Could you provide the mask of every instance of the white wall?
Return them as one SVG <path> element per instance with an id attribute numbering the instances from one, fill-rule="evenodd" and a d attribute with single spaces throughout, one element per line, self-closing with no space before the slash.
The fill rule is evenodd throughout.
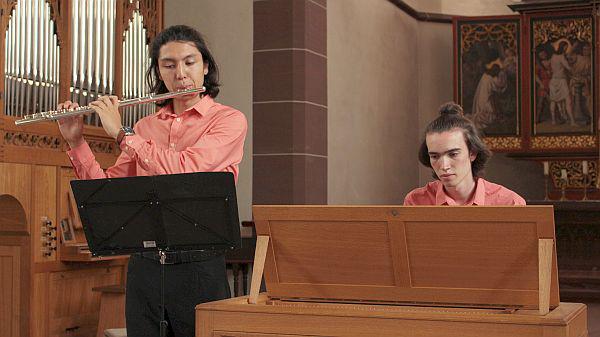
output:
<path id="1" fill-rule="evenodd" d="M 414 145 L 417 140 L 418 106 L 418 61 L 416 56 L 418 47 L 418 23 L 388 1 L 340 0 L 327 0 L 328 26 L 327 40 L 328 44 L 328 203 L 333 204 L 364 204 L 401 203 L 405 194 L 418 178 L 415 162 Z"/>
<path id="2" fill-rule="evenodd" d="M 434 13 L 452 15 L 470 16 L 489 15 L 505 15 L 516 14 L 506 5 L 510 4 L 517 3 L 521 1 L 507 0 L 404 0 L 404 2 L 416 10 L 422 12 Z"/>
<path id="3" fill-rule="evenodd" d="M 515 1 L 509 0 L 441 0 L 441 6 L 440 13 L 451 15 L 473 16 L 486 15 L 510 15 L 519 14 L 512 11 L 507 5 L 508 4 L 516 3 Z"/>
<path id="4" fill-rule="evenodd" d="M 419 79 L 418 109 L 419 114 L 418 127 L 418 145 L 422 142 L 424 129 L 433 119 L 437 118 L 439 106 L 445 102 L 453 100 L 453 48 L 452 25 L 444 23 L 419 22 L 418 29 L 418 54 L 417 52 Z M 423 185 L 432 180 L 431 170 L 420 164 L 417 158 L 417 150 L 416 146 L 411 156 L 419 172 L 419 179 L 413 183 L 412 189 Z"/>
<path id="5" fill-rule="evenodd" d="M 240 166 L 240 173 L 237 186 L 238 202 L 241 221 L 251 220 L 252 186 L 252 78 L 253 56 L 253 1 L 247 0 L 226 1 L 212 0 L 165 0 L 165 27 L 180 24 L 188 25 L 197 29 L 203 34 L 220 68 L 221 91 L 217 99 L 220 103 L 231 106 L 241 111 L 246 115 L 249 127 L 244 149 L 244 159 Z"/>

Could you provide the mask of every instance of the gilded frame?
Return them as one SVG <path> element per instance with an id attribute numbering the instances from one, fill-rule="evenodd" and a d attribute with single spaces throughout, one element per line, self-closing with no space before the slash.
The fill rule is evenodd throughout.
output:
<path id="1" fill-rule="evenodd" d="M 472 119 L 485 136 L 486 141 L 492 149 L 512 151 L 521 149 L 522 145 L 521 130 L 521 65 L 521 25 L 519 17 L 502 17 L 498 18 L 460 18 L 455 21 L 456 97 L 458 103 L 462 105 L 466 116 Z"/>
<path id="2" fill-rule="evenodd" d="M 562 136 L 575 135 L 582 136 L 594 134 L 595 126 L 594 114 L 596 102 L 594 77 L 595 49 L 595 42 L 594 21 L 591 15 L 571 15 L 558 17 L 530 17 L 530 42 L 532 53 L 532 60 L 530 64 L 530 100 L 531 130 L 532 136 Z"/>

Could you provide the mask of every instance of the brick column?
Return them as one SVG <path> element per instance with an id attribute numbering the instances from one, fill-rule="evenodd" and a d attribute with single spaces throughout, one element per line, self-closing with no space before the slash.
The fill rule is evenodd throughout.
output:
<path id="1" fill-rule="evenodd" d="M 327 29 L 326 0 L 255 0 L 254 5 L 253 116 L 253 204 L 327 204 Z"/>

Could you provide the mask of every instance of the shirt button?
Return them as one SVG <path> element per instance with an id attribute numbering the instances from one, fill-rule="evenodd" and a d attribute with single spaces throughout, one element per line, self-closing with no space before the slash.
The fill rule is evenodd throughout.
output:
<path id="1" fill-rule="evenodd" d="M 170 146 L 173 148 L 175 148 L 175 143 L 170 143 Z"/>
<path id="2" fill-rule="evenodd" d="M 68 157 L 71 158 L 69 159 L 73 161 L 75 159 L 72 157 Z"/>
<path id="3" fill-rule="evenodd" d="M 127 144 L 132 144 L 132 140 L 128 140 L 130 141 L 127 141 Z"/>
<path id="4" fill-rule="evenodd" d="M 144 158 L 144 162 L 147 163 L 149 162 L 149 159 L 146 158 L 145 160 Z"/>
<path id="5" fill-rule="evenodd" d="M 175 119 L 177 120 L 175 121 L 180 122 L 181 120 L 181 118 L 179 117 Z"/>

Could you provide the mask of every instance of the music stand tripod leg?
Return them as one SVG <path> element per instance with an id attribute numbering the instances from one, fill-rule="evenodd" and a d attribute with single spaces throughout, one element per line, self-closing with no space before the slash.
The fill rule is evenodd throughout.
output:
<path id="1" fill-rule="evenodd" d="M 161 292 L 160 298 L 161 306 L 161 310 L 160 333 L 160 337 L 167 337 L 167 330 L 168 324 L 165 318 L 165 279 L 165 273 L 166 255 L 164 251 L 159 249 L 160 262 L 161 266 L 161 288 L 160 292 Z"/>

